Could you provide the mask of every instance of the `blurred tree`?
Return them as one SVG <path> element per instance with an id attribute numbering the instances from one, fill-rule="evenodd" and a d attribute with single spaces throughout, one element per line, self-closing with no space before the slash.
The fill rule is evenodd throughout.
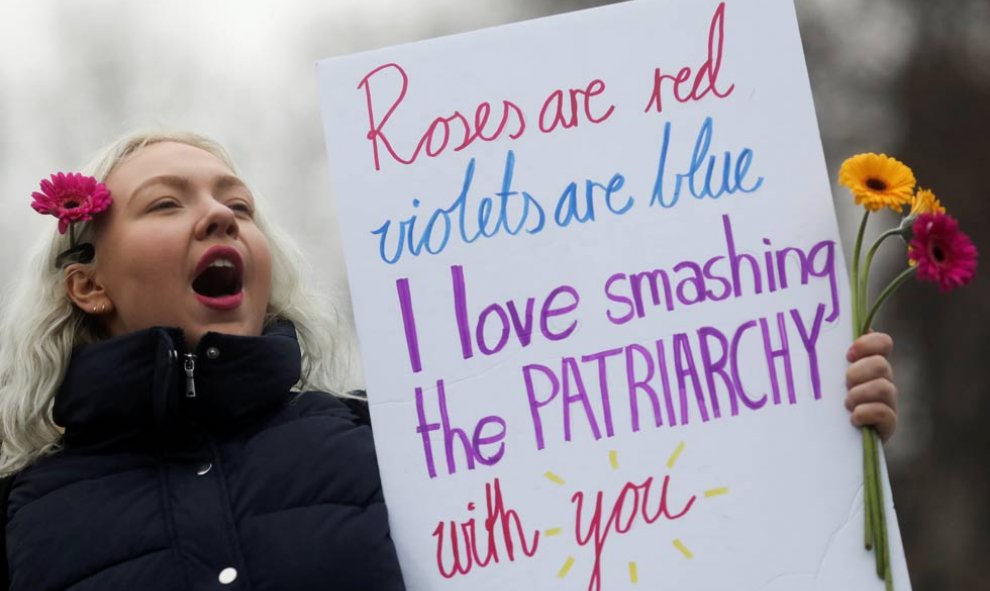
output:
<path id="1" fill-rule="evenodd" d="M 990 333 L 988 293 L 990 278 L 985 267 L 980 269 L 973 285 L 944 297 L 929 285 L 910 285 L 889 310 L 895 333 L 909 337 L 914 359 L 922 368 L 909 395 L 918 399 L 928 420 L 929 440 L 911 464 L 896 467 L 897 500 L 915 589 L 990 589 L 990 565 L 985 558 L 990 545 L 990 492 L 990 431 L 985 423 L 990 414 L 987 360 Z M 983 1 L 936 3 L 914 0 L 907 4 L 927 26 L 921 28 L 891 101 L 901 107 L 904 142 L 898 155 L 914 165 L 917 177 L 936 192 L 984 254 L 989 250 L 990 206 L 983 183 L 990 161 L 990 152 L 985 143 L 990 131 L 990 30 L 990 3 Z"/>

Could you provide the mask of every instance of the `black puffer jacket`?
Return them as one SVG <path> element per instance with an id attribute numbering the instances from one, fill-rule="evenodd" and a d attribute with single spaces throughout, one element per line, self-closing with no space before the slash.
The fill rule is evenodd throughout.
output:
<path id="1" fill-rule="evenodd" d="M 300 354 L 293 327 L 284 322 L 257 338 L 208 333 L 199 343 L 191 372 L 196 395 L 190 396 L 184 343 L 180 331 L 156 328 L 104 341 L 77 350 L 55 402 L 55 421 L 66 428 L 63 450 L 34 464 L 16 476 L 7 505 L 7 550 L 11 588 L 16 591 L 91 590 L 161 591 L 192 590 L 401 590 L 403 585 L 387 522 L 370 430 L 339 400 L 322 393 L 290 393 L 300 374 Z"/>

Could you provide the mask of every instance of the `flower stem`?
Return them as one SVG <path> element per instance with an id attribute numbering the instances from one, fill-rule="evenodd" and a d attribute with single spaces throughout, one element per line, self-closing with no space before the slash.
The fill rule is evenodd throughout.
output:
<path id="1" fill-rule="evenodd" d="M 879 567 L 877 573 L 880 578 L 886 578 L 886 571 L 889 566 L 889 553 L 885 510 L 883 496 L 883 481 L 881 475 L 879 449 L 881 445 L 878 434 L 870 427 L 870 436 L 873 441 L 873 463 L 876 506 L 874 507 L 877 517 L 876 521 L 879 530 L 878 541 L 876 550 Z"/>
<path id="2" fill-rule="evenodd" d="M 882 549 L 883 537 L 880 513 L 882 509 L 880 504 L 879 489 L 876 466 L 877 460 L 877 451 L 871 428 L 865 425 L 862 429 L 864 436 L 864 443 L 869 464 L 866 485 L 866 493 L 870 507 L 870 524 L 873 534 L 876 574 L 879 578 L 883 578 L 883 554 Z"/>
<path id="3" fill-rule="evenodd" d="M 900 235 L 900 228 L 898 227 L 887 231 L 880 235 L 872 245 L 867 253 L 865 261 L 857 285 L 859 292 L 858 298 L 864 309 L 868 300 L 868 291 L 869 275 L 874 257 L 880 246 L 887 238 L 894 236 Z M 862 332 L 867 332 L 868 324 Z"/>
<path id="4" fill-rule="evenodd" d="M 870 482 L 872 474 L 872 469 L 870 460 L 868 436 L 867 429 L 862 427 L 863 445 L 863 473 L 864 491 L 863 495 L 864 499 L 864 546 L 867 551 L 873 549 L 873 537 L 874 533 L 872 525 L 873 511 Z"/>
<path id="5" fill-rule="evenodd" d="M 883 499 L 883 486 L 880 467 L 879 437 L 873 427 L 862 427 L 863 444 L 864 508 L 864 547 L 875 552 L 875 564 L 877 576 L 884 581 L 886 590 L 893 591 L 885 511 Z M 874 257 L 880 246 L 886 239 L 899 233 L 899 229 L 888 230 L 878 237 L 867 252 L 864 266 L 860 264 L 865 231 L 870 211 L 866 209 L 859 227 L 853 253 L 851 276 L 853 337 L 857 338 L 868 331 L 876 314 L 881 306 L 914 272 L 915 267 L 909 267 L 884 288 L 867 314 L 869 275 Z"/>
<path id="6" fill-rule="evenodd" d="M 859 227 L 853 252 L 853 256 L 851 272 L 852 306 L 854 338 L 860 336 L 859 331 L 861 316 L 866 303 L 860 300 L 859 279 L 859 266 L 863 239 L 870 212 L 867 208 L 864 214 Z"/>
<path id="7" fill-rule="evenodd" d="M 862 324 L 860 328 L 860 335 L 869 330 L 874 317 L 883 303 L 904 283 L 911 277 L 916 270 L 916 267 L 909 267 L 903 271 L 893 280 L 888 285 L 878 297 Z"/>

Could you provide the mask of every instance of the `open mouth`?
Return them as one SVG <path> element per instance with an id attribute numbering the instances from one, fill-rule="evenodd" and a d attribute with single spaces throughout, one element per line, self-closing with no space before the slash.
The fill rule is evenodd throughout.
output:
<path id="1" fill-rule="evenodd" d="M 241 258 L 237 251 L 229 247 L 213 247 L 205 253 L 197 265 L 195 277 L 192 283 L 192 289 L 198 295 L 200 300 L 209 305 L 219 303 L 233 304 L 232 298 L 236 298 L 238 304 L 243 286 L 243 266 Z"/>

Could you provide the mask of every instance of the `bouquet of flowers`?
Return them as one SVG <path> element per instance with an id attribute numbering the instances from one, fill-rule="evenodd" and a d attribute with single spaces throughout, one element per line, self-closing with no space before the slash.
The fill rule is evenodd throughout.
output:
<path id="1" fill-rule="evenodd" d="M 839 170 L 839 182 L 851 190 L 857 204 L 863 206 L 865 210 L 856 238 L 851 267 L 852 310 L 854 339 L 870 331 L 872 322 L 879 308 L 896 290 L 913 276 L 921 280 L 937 283 L 942 293 L 966 284 L 974 277 L 977 261 L 977 251 L 968 236 L 959 229 L 957 220 L 948 214 L 932 191 L 915 187 L 915 176 L 909 167 L 895 159 L 882 154 L 867 153 L 854 156 L 845 161 Z M 865 547 L 875 551 L 877 576 L 884 579 L 887 590 L 892 589 L 887 530 L 879 465 L 879 436 L 872 427 L 863 427 Z M 867 290 L 871 266 L 876 253 L 883 242 L 895 236 L 901 237 L 907 244 L 905 269 L 890 282 L 870 305 Z M 861 256 L 865 231 L 870 213 L 889 207 L 903 216 L 900 224 L 881 233 L 866 253 L 865 260 Z"/>

